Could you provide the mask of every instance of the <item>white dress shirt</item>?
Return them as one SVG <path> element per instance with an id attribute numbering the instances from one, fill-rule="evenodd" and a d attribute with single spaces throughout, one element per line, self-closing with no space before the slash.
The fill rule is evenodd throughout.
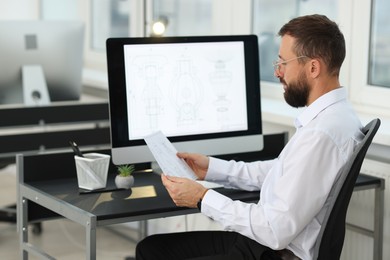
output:
<path id="1" fill-rule="evenodd" d="M 321 227 L 325 211 L 328 206 L 328 195 L 335 180 L 352 154 L 356 146 L 364 137 L 361 131 L 362 125 L 346 98 L 347 94 L 345 88 L 339 88 L 322 96 L 304 110 L 295 122 L 297 130 L 277 159 L 247 163 L 210 158 L 209 168 L 205 180 L 221 183 L 226 187 L 236 188 L 246 190 L 260 190 L 260 201 L 256 203 L 246 203 L 235 201 L 213 190 L 207 192 L 202 201 L 202 213 L 221 223 L 224 229 L 238 232 L 264 245 L 274 249 L 282 249 L 287 248 L 302 259 L 309 260 L 313 259 L 313 250 L 315 242 Z"/>

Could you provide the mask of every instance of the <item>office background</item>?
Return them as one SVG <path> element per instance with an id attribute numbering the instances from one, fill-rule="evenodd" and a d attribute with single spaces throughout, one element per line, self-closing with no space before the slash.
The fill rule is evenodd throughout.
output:
<path id="1" fill-rule="evenodd" d="M 281 25 L 296 16 L 313 13 L 325 14 L 338 23 L 345 36 L 347 45 L 347 56 L 341 72 L 341 82 L 348 90 L 350 99 L 365 125 L 373 117 L 380 117 L 383 123 L 374 141 L 383 150 L 383 160 L 366 160 L 363 166 L 363 172 L 390 180 L 390 101 L 390 34 L 389 19 L 390 3 L 385 0 L 297 0 L 293 1 L 281 0 L 142 0 L 18 0 L 0 0 L 0 20 L 83 20 L 86 26 L 84 53 L 83 83 L 85 94 L 97 96 L 103 99 L 107 97 L 107 81 L 105 51 L 105 39 L 109 37 L 140 37 L 153 35 L 152 26 L 157 20 L 166 24 L 165 36 L 182 35 L 245 34 L 255 34 L 259 36 L 261 80 L 260 85 L 262 98 L 263 128 L 264 133 L 288 130 L 291 136 L 294 132 L 293 121 L 299 111 L 288 107 L 283 100 L 282 89 L 273 76 L 272 61 L 278 57 L 278 38 L 276 34 Z M 370 212 L 373 207 L 373 192 L 366 191 L 353 194 L 348 219 L 360 225 L 371 225 L 373 216 L 362 212 Z M 348 231 L 342 259 L 371 259 L 372 240 Z M 150 230 L 155 232 L 176 230 L 178 226 L 183 227 L 182 218 L 165 220 L 164 227 L 169 226 L 167 230 L 162 228 L 159 221 L 152 221 Z M 390 192 L 385 190 L 385 203 L 384 244 L 390 244 L 390 211 L 388 206 L 390 202 Z M 384 246 L 383 259 L 390 259 L 390 248 Z"/>

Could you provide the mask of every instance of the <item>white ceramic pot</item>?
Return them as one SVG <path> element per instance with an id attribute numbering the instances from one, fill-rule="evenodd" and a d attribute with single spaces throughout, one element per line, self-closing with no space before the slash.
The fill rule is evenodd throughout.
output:
<path id="1" fill-rule="evenodd" d="M 118 174 L 115 178 L 115 183 L 117 188 L 122 189 L 130 189 L 134 184 L 134 177 L 132 175 L 125 177 L 123 177 L 119 175 Z"/>

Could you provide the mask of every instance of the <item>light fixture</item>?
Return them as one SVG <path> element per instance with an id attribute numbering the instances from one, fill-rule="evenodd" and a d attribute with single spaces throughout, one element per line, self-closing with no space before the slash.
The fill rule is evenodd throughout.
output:
<path id="1" fill-rule="evenodd" d="M 152 23 L 152 27 L 151 36 L 160 37 L 165 33 L 168 23 L 168 18 L 165 16 L 160 16 L 157 20 Z"/>

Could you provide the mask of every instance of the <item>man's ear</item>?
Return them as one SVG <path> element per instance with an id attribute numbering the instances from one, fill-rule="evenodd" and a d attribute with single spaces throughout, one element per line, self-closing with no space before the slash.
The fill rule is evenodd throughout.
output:
<path id="1" fill-rule="evenodd" d="M 311 61 L 310 59 L 310 63 L 309 66 L 310 64 L 309 70 L 310 74 L 309 74 L 311 78 L 317 78 L 320 74 L 322 67 L 321 68 L 321 63 L 316 59 L 312 59 Z"/>

